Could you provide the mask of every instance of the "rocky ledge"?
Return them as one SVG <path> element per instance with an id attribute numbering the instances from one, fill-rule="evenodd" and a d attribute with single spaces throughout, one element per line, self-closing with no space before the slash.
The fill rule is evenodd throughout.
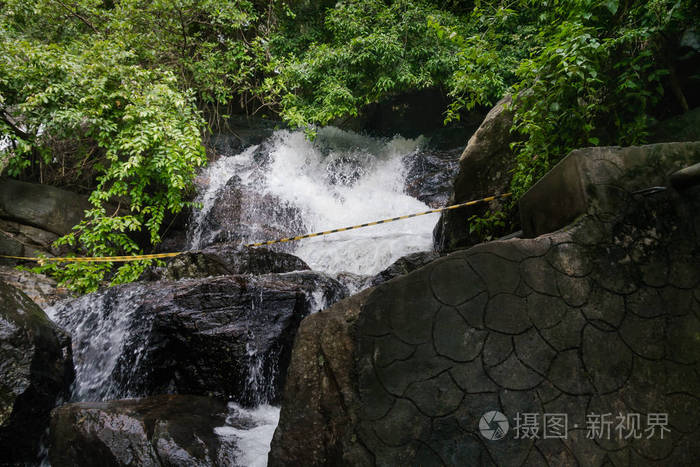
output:
<path id="1" fill-rule="evenodd" d="M 293 340 L 299 324 L 307 315 L 345 297 L 346 289 L 335 280 L 321 273 L 305 271 L 261 276 L 228 275 L 205 278 L 130 284 L 111 288 L 57 305 L 54 312 L 56 320 L 72 334 L 79 382 L 77 393 L 83 398 L 137 397 L 165 393 L 209 395 L 232 398 L 243 403 L 255 403 L 257 398 L 275 400 L 283 382 Z"/>

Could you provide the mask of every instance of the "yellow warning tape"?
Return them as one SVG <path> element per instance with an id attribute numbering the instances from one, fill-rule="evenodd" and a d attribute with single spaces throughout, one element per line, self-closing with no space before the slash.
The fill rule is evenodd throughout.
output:
<path id="1" fill-rule="evenodd" d="M 0 258 L 4 258 L 31 261 L 36 261 L 41 263 L 48 262 L 124 262 L 142 260 L 176 257 L 184 252 L 175 252 L 173 253 L 165 253 L 145 255 L 116 256 L 96 257 L 48 257 L 44 258 L 15 256 L 5 255 L 0 255 Z"/>
<path id="2" fill-rule="evenodd" d="M 427 211 L 398 217 L 385 219 L 368 223 L 335 229 L 327 231 L 312 233 L 300 236 L 284 238 L 265 242 L 253 243 L 245 245 L 247 247 L 255 247 L 300 240 L 303 239 L 326 235 L 382 224 L 406 219 L 450 210 L 473 205 L 484 202 L 489 202 L 498 199 L 509 197 L 513 193 L 504 193 L 506 194 L 496 195 L 481 199 Z"/>
<path id="3" fill-rule="evenodd" d="M 270 241 L 246 244 L 245 247 L 256 247 L 288 242 L 332 234 L 377 225 L 455 209 L 504 198 L 510 197 L 513 193 L 505 193 L 500 195 L 496 195 L 463 203 L 407 215 L 351 226 L 331 230 L 284 238 Z M 4 258 L 31 261 L 36 261 L 42 263 L 51 261 L 52 262 L 123 262 L 174 257 L 185 252 L 174 252 L 172 253 L 164 253 L 145 255 L 119 256 L 95 257 L 55 257 L 43 258 L 0 255 L 0 258 Z"/>

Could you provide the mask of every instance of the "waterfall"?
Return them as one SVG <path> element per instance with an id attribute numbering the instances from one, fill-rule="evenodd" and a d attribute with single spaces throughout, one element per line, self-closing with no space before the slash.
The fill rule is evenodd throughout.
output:
<path id="1" fill-rule="evenodd" d="M 277 131 L 263 144 L 249 148 L 239 154 L 221 157 L 200 176 L 202 188 L 196 201 L 203 207 L 195 212 L 189 234 L 189 246 L 195 250 L 218 240 L 235 239 L 245 243 L 274 239 L 271 234 L 286 236 L 349 226 L 426 210 L 430 207 L 405 193 L 407 171 L 403 158 L 414 154 L 426 144 L 425 138 L 407 139 L 399 136 L 389 139 L 368 137 L 330 127 L 320 129 L 313 143 L 302 132 Z M 432 230 L 439 215 L 434 214 L 378 226 L 309 239 L 275 248 L 285 248 L 305 261 L 312 269 L 333 274 L 344 272 L 365 275 L 376 274 L 402 256 L 432 248 Z M 241 194 L 234 205 L 227 197 L 227 190 L 234 189 Z M 254 219 L 252 227 L 242 230 L 240 221 Z M 224 218 L 226 208 L 239 214 L 231 218 Z"/>
<path id="2" fill-rule="evenodd" d="M 131 363 L 128 367 L 133 368 L 144 346 L 143 342 L 139 342 L 139 338 L 147 333 L 130 332 L 133 326 L 134 316 L 137 308 L 133 306 L 134 301 L 142 294 L 142 287 L 137 286 L 111 288 L 104 291 L 61 302 L 46 310 L 50 318 L 71 334 L 73 349 L 73 358 L 76 374 L 72 398 L 79 401 L 98 401 L 131 396 L 127 387 L 118 383 L 114 377 L 115 370 L 120 359 L 129 359 Z"/>
<path id="3" fill-rule="evenodd" d="M 199 249 L 220 241 L 254 242 L 353 225 L 428 210 L 429 206 L 405 193 L 408 172 L 406 160 L 419 152 L 426 144 L 425 138 L 373 138 L 329 127 L 320 129 L 312 142 L 300 131 L 276 131 L 264 141 L 234 154 L 224 154 L 197 176 L 199 209 L 193 212 L 187 235 L 189 249 Z M 167 292 L 142 284 L 130 284 L 109 289 L 62 303 L 48 310 L 50 317 L 72 335 L 76 373 L 73 399 L 78 401 L 101 400 L 140 396 L 139 385 L 149 358 L 144 349 L 152 338 L 157 346 L 159 337 L 151 338 L 153 322 L 143 304 L 159 303 Z M 314 270 L 334 276 L 353 292 L 362 289 L 366 277 L 372 276 L 406 254 L 432 249 L 432 230 L 439 215 L 434 214 L 401 221 L 272 247 L 297 255 Z M 279 418 L 280 408 L 269 405 L 271 381 L 279 369 L 265 370 L 265 354 L 252 338 L 245 346 L 247 373 L 243 378 L 245 400 L 255 402 L 255 407 L 245 408 L 235 402 L 229 404 L 231 422 L 215 430 L 224 445 L 235 446 L 237 464 L 265 466 L 270 442 Z M 315 313 L 325 308 L 331 300 L 316 284 L 307 297 L 306 309 Z M 267 313 L 270 309 L 263 309 L 263 291 L 251 301 L 247 326 L 255 313 Z"/>

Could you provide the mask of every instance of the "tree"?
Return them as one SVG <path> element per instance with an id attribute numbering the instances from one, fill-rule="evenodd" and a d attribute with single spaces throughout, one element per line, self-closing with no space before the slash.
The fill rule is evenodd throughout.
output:
<path id="1" fill-rule="evenodd" d="M 192 93 L 180 90 L 173 72 L 157 69 L 148 69 L 140 65 L 135 54 L 114 38 L 108 40 L 90 32 L 80 33 L 71 29 L 69 34 L 47 31 L 56 42 L 44 43 L 33 38 L 31 26 L 22 32 L 12 26 L 26 24 L 28 19 L 20 17 L 7 5 L 0 26 L 0 86 L 3 133 L 12 135 L 12 145 L 5 155 L 9 160 L 8 173 L 18 177 L 34 162 L 43 170 L 57 170 L 62 165 L 79 171 L 88 158 L 96 179 L 89 199 L 94 208 L 86 212 L 86 219 L 57 243 L 71 245 L 88 255 L 97 256 L 138 253 L 142 251 L 134 238 L 135 232 L 146 232 L 153 246 L 160 241 L 160 229 L 167 212 L 176 213 L 191 204 L 186 197 L 197 168 L 207 161 L 201 139 L 202 119 L 194 104 Z M 114 284 L 134 280 L 149 262 L 125 263 L 113 273 L 111 263 L 75 263 L 63 266 L 51 263 L 41 269 L 58 277 L 61 283 L 79 291 L 92 291 L 108 277 Z M 69 154 L 57 154 L 57 147 L 64 141 L 72 142 Z"/>

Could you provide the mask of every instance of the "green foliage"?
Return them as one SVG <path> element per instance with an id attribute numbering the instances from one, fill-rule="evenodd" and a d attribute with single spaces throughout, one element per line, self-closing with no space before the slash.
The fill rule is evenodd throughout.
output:
<path id="1" fill-rule="evenodd" d="M 461 110 L 480 105 L 489 105 L 507 93 L 513 93 L 514 128 L 519 135 L 513 146 L 516 158 L 511 188 L 514 202 L 568 152 L 579 147 L 601 145 L 626 145 L 643 143 L 650 122 L 650 111 L 663 95 L 665 77 L 673 63 L 673 46 L 684 30 L 697 24 L 699 7 L 689 0 L 658 0 L 616 1 L 585 0 L 509 1 L 491 0 L 477 2 L 463 30 L 431 21 L 431 26 L 443 37 L 447 37 L 460 47 L 458 68 L 447 82 L 453 101 L 447 113 L 447 121 L 457 119 Z M 486 235 L 498 227 L 502 219 L 490 213 L 483 217 L 470 219 L 472 231 Z"/>
<path id="2" fill-rule="evenodd" d="M 288 33 L 301 29 L 298 22 L 305 19 L 292 11 L 293 18 L 284 22 L 279 32 L 271 37 L 271 76 L 267 77 L 260 90 L 270 106 L 278 109 L 282 117 L 292 126 L 301 127 L 311 124 L 326 124 L 339 117 L 358 114 L 362 107 L 396 93 L 439 85 L 447 80 L 455 68 L 457 46 L 450 40 L 438 36 L 428 23 L 430 17 L 450 25 L 456 25 L 457 18 L 422 1 L 400 0 L 388 3 L 378 0 L 340 1 L 320 17 L 316 16 L 315 28 L 290 44 Z"/>
<path id="3" fill-rule="evenodd" d="M 122 0 L 115 3 L 115 8 L 101 11 L 100 16 L 105 22 L 103 29 L 112 37 L 119 37 L 128 49 L 134 51 L 140 64 L 149 68 L 161 67 L 170 70 L 178 78 L 181 88 L 194 90 L 199 108 L 206 109 L 211 123 L 218 124 L 222 112 L 227 112 L 231 101 L 238 98 L 247 99 L 247 95 L 256 84 L 264 55 L 257 26 L 257 22 L 262 12 L 256 10 L 253 2 L 244 0 L 145 0 Z"/>
<path id="4" fill-rule="evenodd" d="M 430 17 L 429 24 L 441 38 L 448 38 L 458 45 L 456 69 L 446 82 L 452 102 L 447 110 L 446 123 L 460 118 L 460 114 L 463 109 L 471 110 L 476 106 L 482 107 L 492 105 L 506 94 L 516 81 L 516 70 L 519 62 L 528 56 L 529 49 L 528 45 L 532 43 L 536 30 L 530 17 L 533 13 L 532 9 L 517 11 L 499 2 L 478 2 L 465 26 L 451 27 L 441 23 Z"/>
<path id="5" fill-rule="evenodd" d="M 218 123 L 222 111 L 227 109 L 232 100 L 245 97 L 256 85 L 265 55 L 260 42 L 262 37 L 258 21 L 264 10 L 249 0 L 119 0 L 112 2 L 81 0 L 66 2 L 51 0 L 9 0 L 2 7 L 5 24 L 32 40 L 48 43 L 80 42 L 85 36 L 118 42 L 121 49 L 133 54 L 135 62 L 146 68 L 169 70 L 177 77 L 179 88 L 193 90 L 200 108 L 205 109 L 213 124 Z"/>
<path id="6" fill-rule="evenodd" d="M 668 42 L 692 22 L 693 15 L 691 1 L 659 0 L 632 2 L 602 1 L 579 1 L 554 2 L 549 12 L 543 12 L 545 23 L 541 28 L 531 58 L 521 62 L 518 68 L 519 82 L 514 86 L 515 130 L 524 136 L 523 141 L 515 145 L 517 164 L 512 186 L 516 199 L 568 152 L 575 148 L 603 144 L 629 145 L 643 143 L 650 120 L 648 111 L 663 95 L 662 79 L 668 72 Z"/>
<path id="7" fill-rule="evenodd" d="M 50 144 L 57 139 L 86 141 L 72 156 L 75 162 L 93 157 L 98 174 L 90 199 L 94 208 L 86 212 L 86 219 L 75 227 L 73 232 L 57 241 L 57 245 L 70 245 L 87 255 L 100 256 L 141 253 L 134 234 L 144 231 L 153 245 L 159 243 L 161 226 L 167 213 L 177 213 L 190 204 L 185 198 L 197 168 L 206 161 L 200 133 L 203 123 L 190 94 L 179 90 L 176 78 L 168 71 L 146 69 L 137 63 L 134 54 L 117 41 L 90 35 L 61 43 L 45 43 L 10 33 L 5 23 L 0 48 L 0 86 L 5 132 L 14 128 L 13 148 L 9 153 L 9 174 L 19 174 L 26 165 L 27 154 L 39 153 L 45 165 L 58 164 Z M 146 262 L 126 263 L 113 272 L 111 263 L 75 263 L 67 265 L 50 264 L 39 269 L 57 276 L 61 283 L 81 292 L 94 290 L 107 278 L 114 284 L 132 280 L 147 266 Z"/>
<path id="8" fill-rule="evenodd" d="M 476 215 L 470 216 L 468 220 L 469 224 L 469 233 L 477 236 L 482 241 L 489 241 L 495 238 L 496 231 L 505 227 L 507 215 L 505 211 L 492 211 L 488 210 L 484 215 L 480 216 Z"/>

